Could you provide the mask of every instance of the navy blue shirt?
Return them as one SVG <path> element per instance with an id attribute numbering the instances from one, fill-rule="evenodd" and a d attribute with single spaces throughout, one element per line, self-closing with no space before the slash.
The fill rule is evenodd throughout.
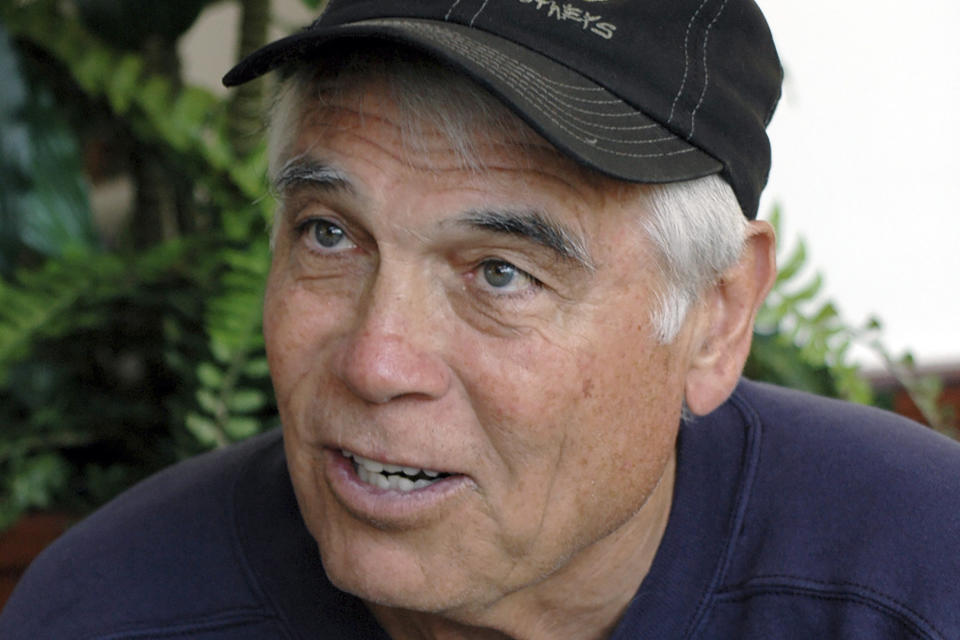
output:
<path id="1" fill-rule="evenodd" d="M 919 426 L 887 413 L 744 381 L 726 404 L 713 413 L 681 427 L 674 500 L 667 528 L 652 566 L 613 635 L 617 640 L 670 638 L 723 639 L 897 638 L 960 639 L 960 445 Z M 300 519 L 287 472 L 278 431 L 176 466 L 135 487 L 70 530 L 33 563 L 0 617 L 0 639 L 70 638 L 333 638 L 388 639 L 359 600 L 334 588 L 326 579 L 316 545 Z"/>

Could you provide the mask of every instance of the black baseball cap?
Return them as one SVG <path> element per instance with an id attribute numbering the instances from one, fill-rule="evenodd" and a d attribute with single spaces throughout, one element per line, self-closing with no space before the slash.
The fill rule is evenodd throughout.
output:
<path id="1" fill-rule="evenodd" d="M 336 40 L 370 38 L 387 40 L 413 47 L 445 61 L 487 89 L 566 155 L 609 176 L 633 182 L 652 183 L 676 182 L 718 173 L 732 186 L 746 218 L 756 218 L 760 193 L 767 182 L 771 152 L 765 130 L 779 98 L 783 71 L 766 20 L 753 0 L 331 0 L 322 15 L 302 31 L 269 44 L 246 57 L 222 78 L 226 86 L 239 85 L 279 67 L 313 59 L 323 47 Z"/>

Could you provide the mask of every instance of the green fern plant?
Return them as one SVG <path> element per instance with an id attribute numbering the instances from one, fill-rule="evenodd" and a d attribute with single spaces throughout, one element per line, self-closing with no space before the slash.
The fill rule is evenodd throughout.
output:
<path id="1" fill-rule="evenodd" d="M 790 250 L 781 246 L 780 266 L 774 286 L 757 316 L 753 346 L 745 373 L 751 377 L 779 382 L 787 386 L 865 404 L 873 402 L 872 389 L 860 374 L 859 367 L 849 358 L 849 351 L 858 333 L 842 319 L 833 301 L 823 299 L 823 279 L 821 274 L 806 275 L 803 270 L 807 265 L 807 247 L 801 238 Z M 770 214 L 770 221 L 779 235 L 781 214 L 778 207 Z"/>
<path id="2" fill-rule="evenodd" d="M 140 54 L 118 51 L 89 33 L 55 3 L 41 1 L 0 8 L 0 17 L 17 42 L 55 61 L 88 101 L 102 106 L 118 126 L 128 129 L 140 144 L 149 144 L 193 183 L 194 208 L 207 214 L 213 225 L 146 249 L 108 252 L 94 246 L 67 251 L 0 282 L 0 419 L 8 426 L 0 434 L 0 530 L 26 509 L 54 506 L 82 511 L 97 505 L 141 477 L 180 458 L 251 435 L 276 423 L 263 344 L 260 315 L 263 285 L 270 258 L 266 229 L 273 203 L 266 197 L 265 162 L 262 144 L 247 153 L 237 152 L 226 138 L 226 102 L 201 89 L 183 86 L 177 79 L 149 71 Z"/>
<path id="3" fill-rule="evenodd" d="M 834 302 L 824 299 L 823 278 L 819 272 L 807 277 L 804 272 L 808 264 L 806 243 L 800 238 L 791 249 L 781 246 L 780 268 L 774 287 L 758 314 L 752 348 L 745 372 L 750 377 L 776 382 L 783 385 L 865 404 L 876 404 L 878 400 L 859 367 L 850 357 L 851 347 L 856 344 L 873 351 L 908 394 L 920 410 L 927 424 L 948 436 L 960 437 L 955 415 L 939 401 L 943 383 L 935 377 L 918 375 L 913 357 L 909 352 L 894 357 L 882 341 L 882 325 L 879 319 L 870 318 L 860 327 L 849 325 L 840 315 Z M 779 235 L 780 229 L 780 210 L 775 207 L 769 219 Z"/>
<path id="4" fill-rule="evenodd" d="M 224 292 L 210 302 L 206 315 L 206 328 L 210 341 L 212 358 L 197 365 L 196 373 L 199 384 L 196 394 L 199 410 L 189 413 L 186 418 L 186 426 L 204 445 L 221 446 L 247 437 L 261 430 L 262 422 L 252 416 L 266 409 L 270 403 L 268 393 L 263 387 L 269 384 L 269 372 L 264 351 L 261 314 L 263 290 L 270 258 L 268 242 L 264 234 L 241 251 L 233 249 L 224 250 L 221 255 L 228 269 L 223 278 Z"/>

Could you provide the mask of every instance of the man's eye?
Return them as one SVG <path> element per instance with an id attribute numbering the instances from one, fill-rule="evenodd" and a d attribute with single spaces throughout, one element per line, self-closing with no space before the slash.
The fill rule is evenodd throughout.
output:
<path id="1" fill-rule="evenodd" d="M 481 274 L 486 284 L 502 293 L 518 293 L 532 286 L 536 287 L 540 286 L 540 282 L 530 275 L 509 262 L 498 260 L 486 260 L 480 266 Z"/>
<path id="2" fill-rule="evenodd" d="M 503 288 L 509 286 L 517 276 L 517 268 L 510 264 L 505 262 L 495 261 L 489 261 L 483 264 L 483 275 L 488 284 L 496 288 Z"/>
<path id="3" fill-rule="evenodd" d="M 308 242 L 320 251 L 335 250 L 345 250 L 356 246 L 347 236 L 345 232 L 339 225 L 323 219 L 313 219 L 303 222 L 300 228 L 301 233 L 306 234 Z"/>

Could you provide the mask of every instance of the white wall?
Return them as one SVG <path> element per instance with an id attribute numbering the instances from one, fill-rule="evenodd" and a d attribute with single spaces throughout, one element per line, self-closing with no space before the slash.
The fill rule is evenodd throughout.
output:
<path id="1" fill-rule="evenodd" d="M 815 267 L 825 274 L 827 293 L 837 301 L 847 319 L 858 324 L 874 313 L 886 324 L 885 341 L 896 350 L 911 349 L 922 364 L 960 361 L 960 124 L 960 41 L 955 32 L 960 20 L 960 4 L 955 0 L 913 0 L 909 3 L 880 0 L 759 0 L 773 31 L 787 75 L 784 96 L 770 128 L 774 158 L 770 184 L 760 209 L 766 212 L 775 201 L 783 205 L 787 244 L 798 233 L 807 239 Z"/>
<path id="2" fill-rule="evenodd" d="M 222 95 L 227 91 L 220 82 L 220 78 L 232 67 L 236 60 L 239 7 L 233 3 L 216 3 L 204 11 L 190 30 L 179 42 L 179 49 L 183 64 L 183 76 L 188 83 L 204 86 Z M 275 38 L 291 33 L 310 22 L 314 17 L 301 0 L 273 0 L 274 21 L 270 37 Z"/>

